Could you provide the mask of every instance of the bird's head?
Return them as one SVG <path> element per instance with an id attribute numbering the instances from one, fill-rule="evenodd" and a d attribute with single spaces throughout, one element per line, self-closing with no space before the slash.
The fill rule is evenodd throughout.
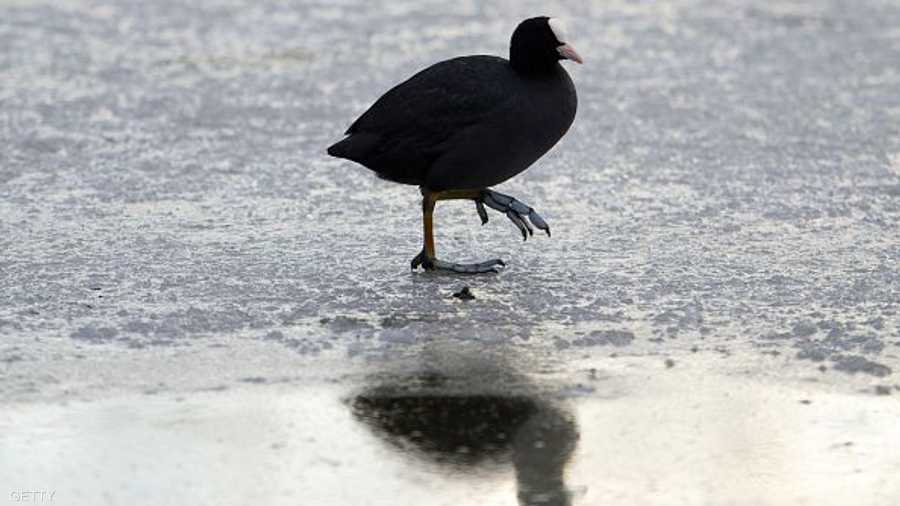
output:
<path id="1" fill-rule="evenodd" d="M 574 48 L 568 42 L 564 22 L 560 19 L 543 16 L 528 19 L 519 24 L 513 34 L 510 49 L 510 60 L 514 68 L 522 72 L 531 73 L 538 73 L 552 70 L 559 60 L 571 60 L 580 64 L 584 61 Z"/>

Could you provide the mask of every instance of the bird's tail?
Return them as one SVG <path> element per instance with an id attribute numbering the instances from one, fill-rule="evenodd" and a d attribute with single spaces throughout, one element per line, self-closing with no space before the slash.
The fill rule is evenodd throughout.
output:
<path id="1" fill-rule="evenodd" d="M 378 136 L 370 134 L 351 134 L 328 148 L 327 153 L 332 156 L 364 163 L 366 156 L 378 143 Z"/>

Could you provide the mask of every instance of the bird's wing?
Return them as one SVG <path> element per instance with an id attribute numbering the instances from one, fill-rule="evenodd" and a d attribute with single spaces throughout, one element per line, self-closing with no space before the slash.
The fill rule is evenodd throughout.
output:
<path id="1" fill-rule="evenodd" d="M 443 126 L 449 134 L 456 132 L 454 128 L 476 121 L 503 101 L 506 95 L 501 85 L 503 76 L 511 72 L 507 61 L 501 58 L 488 56 L 469 56 L 444 61 L 427 68 L 390 90 L 377 100 L 366 112 L 349 127 L 347 133 L 366 132 L 384 134 L 419 131 L 423 127 L 431 131 Z"/>
<path id="2" fill-rule="evenodd" d="M 504 85 L 513 71 L 505 59 L 489 56 L 467 56 L 441 62 L 420 72 L 383 95 L 358 119 L 348 129 L 347 134 L 365 141 L 356 143 L 366 153 L 356 153 L 352 158 L 371 166 L 366 160 L 380 167 L 370 167 L 379 171 L 389 169 L 388 165 L 406 165 L 405 171 L 426 169 L 431 160 L 442 154 L 442 147 L 446 141 L 461 130 L 477 123 L 508 100 L 510 93 Z"/>

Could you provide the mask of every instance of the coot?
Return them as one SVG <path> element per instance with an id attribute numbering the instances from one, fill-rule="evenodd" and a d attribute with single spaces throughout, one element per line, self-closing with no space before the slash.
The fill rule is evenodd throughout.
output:
<path id="1" fill-rule="evenodd" d="M 488 221 L 485 205 L 507 215 L 526 239 L 533 231 L 532 225 L 550 235 L 550 228 L 534 209 L 511 197 L 489 189 L 525 170 L 559 141 L 573 123 L 577 106 L 577 95 L 572 81 L 559 62 L 565 58 L 582 64 L 582 59 L 566 39 L 563 23 L 556 18 L 536 17 L 521 22 L 512 35 L 509 60 L 495 56 L 479 55 L 454 58 L 431 66 L 386 93 L 348 128 L 345 138 L 328 148 L 329 155 L 354 161 L 372 170 L 381 178 L 399 183 L 420 186 L 423 198 L 424 246 L 410 267 L 466 273 L 494 272 L 505 263 L 499 259 L 473 264 L 449 263 L 436 258 L 433 236 L 432 215 L 437 200 L 469 199 L 474 201 L 483 225 Z"/>

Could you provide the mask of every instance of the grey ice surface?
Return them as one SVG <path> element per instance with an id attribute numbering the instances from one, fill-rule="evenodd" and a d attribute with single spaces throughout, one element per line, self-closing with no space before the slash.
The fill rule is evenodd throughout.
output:
<path id="1" fill-rule="evenodd" d="M 0 495 L 54 489 L 56 504 L 518 504 L 571 504 L 895 505 L 900 503 L 900 228 L 900 6 L 896 0 L 660 1 L 174 1 L 0 0 Z M 539 209 L 554 233 L 522 242 L 517 230 L 496 212 L 483 228 L 471 203 L 439 203 L 436 219 L 438 253 L 445 260 L 470 261 L 501 257 L 510 265 L 499 275 L 474 278 L 410 273 L 409 262 L 421 247 L 418 190 L 378 180 L 364 168 L 325 156 L 324 150 L 380 93 L 432 62 L 462 54 L 503 54 L 517 21 L 543 12 L 568 19 L 571 40 L 587 64 L 569 67 L 581 99 L 576 123 L 560 145 L 527 172 L 498 188 Z M 496 465 L 472 462 L 481 453 L 461 444 L 454 467 L 417 446 L 442 441 L 435 432 L 393 435 L 372 395 L 442 412 L 464 398 L 492 413 L 528 413 L 504 440 Z M 451 297 L 468 285 L 476 300 Z"/>

